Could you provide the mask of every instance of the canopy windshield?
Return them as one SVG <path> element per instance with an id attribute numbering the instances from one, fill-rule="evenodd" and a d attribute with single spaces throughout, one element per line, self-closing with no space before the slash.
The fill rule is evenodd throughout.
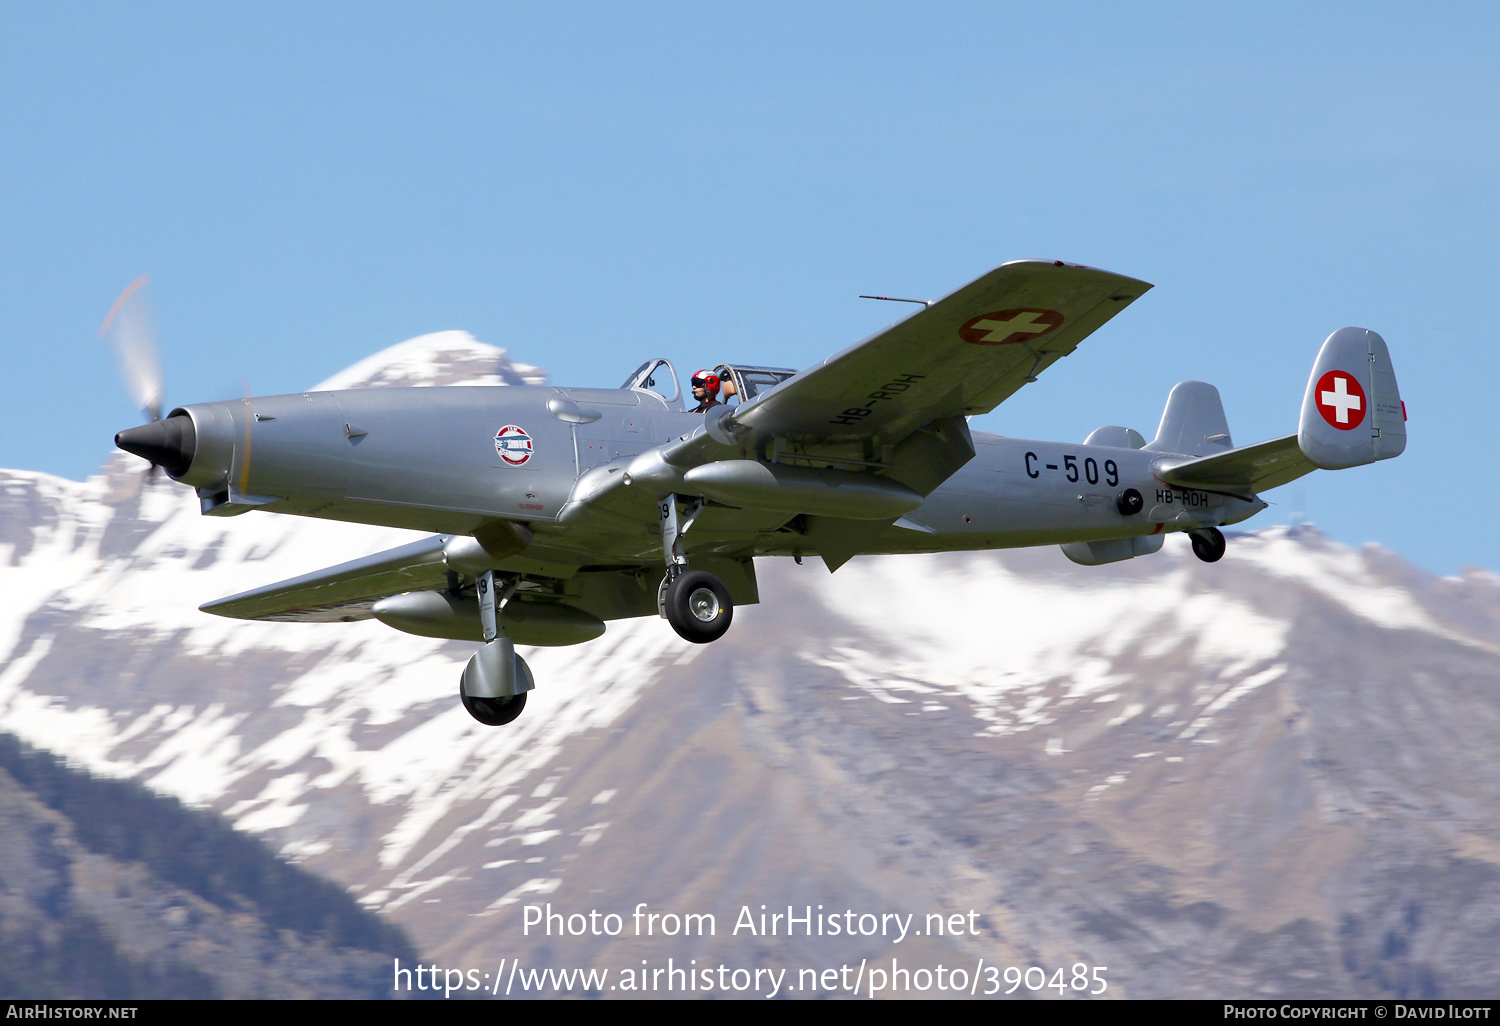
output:
<path id="1" fill-rule="evenodd" d="M 680 389 L 674 368 L 667 359 L 657 358 L 645 362 L 628 377 L 621 387 L 651 392 L 670 404 L 676 402 L 680 395 Z"/>
<path id="2" fill-rule="evenodd" d="M 749 401 L 761 393 L 770 389 L 796 374 L 795 370 L 790 369 L 721 364 L 713 369 L 724 384 L 720 397 L 722 401 L 732 404 Z"/>

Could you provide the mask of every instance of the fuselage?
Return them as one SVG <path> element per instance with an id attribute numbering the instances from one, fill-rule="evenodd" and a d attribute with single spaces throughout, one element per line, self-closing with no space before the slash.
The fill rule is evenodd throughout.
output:
<path id="1" fill-rule="evenodd" d="M 701 432 L 704 419 L 646 389 L 588 389 L 523 386 L 372 389 L 304 393 L 188 406 L 172 413 L 192 419 L 193 449 L 177 479 L 196 488 L 207 515 L 233 515 L 255 509 L 453 534 L 470 534 L 497 519 L 526 524 L 537 542 L 522 561 L 532 572 L 547 573 L 546 565 L 573 566 L 660 560 L 653 507 L 661 497 L 645 484 L 629 487 L 626 469 L 642 454 Z M 1239 522 L 1265 506 L 1258 499 L 1168 487 L 1154 475 L 1153 462 L 1168 454 L 1141 449 L 1027 440 L 973 433 L 974 457 L 861 550 L 894 553 L 1008 547 L 1139 536 Z M 688 536 L 689 547 L 728 558 L 817 552 L 800 530 L 795 512 L 706 504 Z M 1123 513 L 1120 496 L 1132 488 L 1143 498 L 1139 512 Z M 610 501 L 590 505 L 580 499 L 612 489 Z M 765 450 L 742 455 L 766 459 Z"/>
<path id="2" fill-rule="evenodd" d="M 1171 531 L 1238 523 L 1264 508 L 1264 503 L 1252 496 L 1236 496 L 1168 486 L 1154 474 L 1153 463 L 1168 454 L 1140 449 L 1020 439 L 974 432 L 975 457 L 927 497 L 920 509 L 906 518 L 913 526 L 932 529 L 925 542 L 921 530 L 888 531 L 879 538 L 875 552 L 908 552 L 1009 547 L 1145 536 Z M 1128 515 L 1120 511 L 1120 495 L 1131 488 L 1142 496 L 1141 512 Z"/>

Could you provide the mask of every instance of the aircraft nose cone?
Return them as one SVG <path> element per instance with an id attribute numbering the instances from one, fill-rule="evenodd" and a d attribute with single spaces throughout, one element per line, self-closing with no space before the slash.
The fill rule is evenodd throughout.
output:
<path id="1" fill-rule="evenodd" d="M 176 415 L 163 420 L 125 430 L 115 435 L 115 444 L 120 448 L 162 467 L 174 478 L 179 477 L 190 468 L 196 449 L 196 436 L 191 419 L 184 415 Z"/>

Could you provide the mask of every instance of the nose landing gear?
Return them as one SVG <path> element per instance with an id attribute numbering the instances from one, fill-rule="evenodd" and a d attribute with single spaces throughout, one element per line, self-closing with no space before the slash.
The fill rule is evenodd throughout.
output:
<path id="1" fill-rule="evenodd" d="M 503 603 L 515 589 L 516 580 L 505 581 L 501 587 L 502 594 L 498 596 L 494 571 L 487 571 L 478 578 L 477 587 L 485 646 L 472 656 L 460 678 L 461 703 L 474 719 L 488 726 L 506 725 L 516 719 L 525 708 L 527 693 L 534 688 L 534 678 L 524 659 L 515 653 L 513 640 L 499 630 L 497 606 Z"/>

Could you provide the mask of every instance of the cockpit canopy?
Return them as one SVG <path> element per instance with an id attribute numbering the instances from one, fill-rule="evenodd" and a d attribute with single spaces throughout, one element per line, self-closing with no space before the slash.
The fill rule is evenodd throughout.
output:
<path id="1" fill-rule="evenodd" d="M 681 393 L 675 370 L 669 360 L 658 358 L 647 361 L 631 373 L 620 387 L 627 389 L 639 389 L 651 392 L 663 399 L 669 406 L 678 402 Z"/>
<path id="2" fill-rule="evenodd" d="M 724 384 L 719 399 L 730 405 L 747 402 L 798 373 L 792 369 L 720 364 L 713 369 Z M 733 395 L 727 386 L 733 384 Z"/>
<path id="3" fill-rule="evenodd" d="M 731 405 L 747 402 L 796 374 L 794 369 L 742 365 L 719 364 L 712 369 L 722 382 L 719 401 Z M 629 375 L 621 387 L 649 391 L 660 397 L 670 406 L 680 407 L 681 392 L 678 378 L 672 365 L 667 359 L 656 358 L 645 362 Z"/>

